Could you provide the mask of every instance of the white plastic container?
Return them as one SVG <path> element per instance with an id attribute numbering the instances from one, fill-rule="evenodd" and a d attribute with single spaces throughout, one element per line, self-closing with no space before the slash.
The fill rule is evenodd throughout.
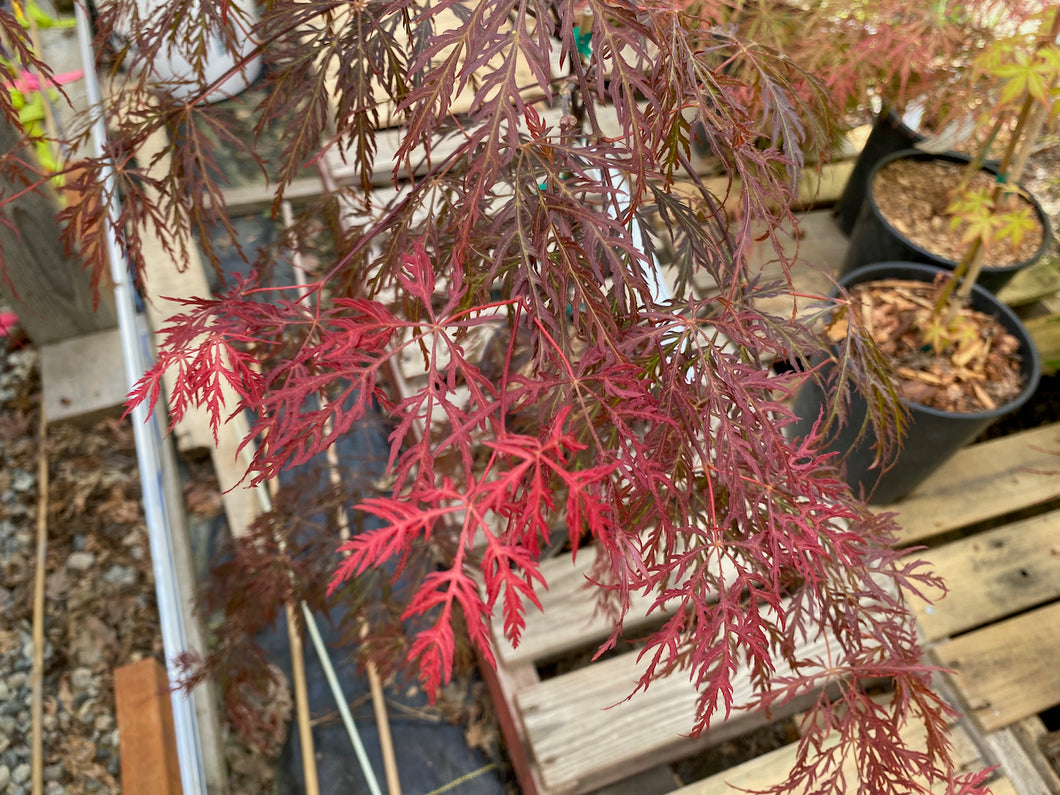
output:
<path id="1" fill-rule="evenodd" d="M 255 0 L 230 0 L 230 9 L 226 23 L 235 29 L 235 39 L 239 44 L 237 53 L 230 52 L 224 45 L 220 35 L 213 34 L 208 38 L 204 73 L 201 80 L 195 76 L 187 50 L 182 52 L 179 46 L 169 47 L 163 46 L 149 67 L 155 81 L 168 88 L 175 97 L 182 100 L 199 95 L 210 85 L 223 77 L 239 63 L 245 62 L 240 69 L 236 70 L 205 96 L 205 101 L 211 103 L 223 100 L 241 93 L 260 75 L 262 64 L 260 54 L 253 53 L 257 43 L 251 35 L 251 26 L 259 19 Z M 141 19 L 148 19 L 165 5 L 166 0 L 136 0 Z"/>

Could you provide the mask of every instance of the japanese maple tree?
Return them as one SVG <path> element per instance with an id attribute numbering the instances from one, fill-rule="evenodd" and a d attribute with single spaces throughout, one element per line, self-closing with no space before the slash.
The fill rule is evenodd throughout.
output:
<path id="1" fill-rule="evenodd" d="M 273 176 L 276 213 L 298 172 L 333 149 L 355 167 L 357 178 L 306 207 L 292 229 L 296 239 L 324 218 L 336 233 L 337 251 L 298 293 L 267 286 L 261 277 L 280 253 L 266 248 L 253 276 L 174 308 L 153 366 L 130 397 L 156 405 L 165 373 L 176 375 L 169 413 L 175 422 L 192 404 L 206 407 L 216 432 L 234 412 L 251 412 L 254 450 L 247 481 L 256 483 L 313 460 L 376 409 L 392 421 L 386 492 L 361 498 L 356 508 L 378 521 L 333 548 L 332 599 L 356 596 L 362 615 L 380 620 L 365 594 L 401 583 L 408 597 L 398 615 L 411 638 L 376 623 L 370 649 L 406 657 L 432 693 L 450 677 L 461 632 L 490 661 L 494 623 L 515 644 L 543 587 L 540 558 L 562 522 L 568 553 L 596 556 L 588 592 L 614 620 L 613 646 L 633 594 L 648 594 L 663 620 L 644 645 L 642 689 L 663 674 L 689 676 L 700 691 L 694 734 L 738 706 L 761 709 L 817 692 L 792 776 L 777 791 L 846 792 L 842 758 L 853 758 L 862 793 L 979 792 L 986 774 L 959 775 L 946 737 L 950 710 L 931 689 L 906 598 L 939 595 L 943 584 L 896 549 L 891 518 L 871 514 L 836 476 L 833 461 L 784 436 L 792 417 L 784 399 L 806 374 L 770 368 L 771 361 L 812 362 L 821 344 L 810 316 L 775 315 L 760 300 L 791 292 L 782 241 L 799 223 L 790 211 L 807 153 L 832 139 L 834 101 L 824 83 L 760 24 L 766 9 L 782 24 L 794 13 L 785 4 L 608 0 L 440 0 L 264 0 L 258 20 L 233 3 L 172 0 L 148 17 L 133 0 L 115 0 L 100 7 L 100 40 L 127 71 L 112 84 L 107 152 L 69 164 L 69 179 L 87 199 L 63 212 L 88 266 L 102 273 L 105 250 L 94 209 L 111 189 L 121 195 L 121 215 L 111 220 L 134 267 L 142 267 L 141 231 L 151 229 L 178 255 L 197 243 L 215 264 L 213 226 L 228 228 L 217 140 Z M 257 133 L 282 131 L 283 151 L 267 162 L 233 132 L 222 106 L 175 99 L 142 68 L 174 46 L 184 48 L 201 75 L 210 31 L 229 49 L 252 35 L 268 63 Z M 852 383 L 869 395 L 880 427 L 900 428 L 902 416 L 883 364 L 854 328 L 842 346 L 844 382 L 832 385 L 839 417 Z M 712 192 L 698 169 L 693 144 L 710 152 L 730 182 L 723 196 Z M 0 23 L 21 62 L 41 71 L 17 22 L 0 9 Z M 785 277 L 772 283 L 749 263 L 754 246 L 771 248 Z M 167 162 L 136 162 L 135 151 L 159 130 L 168 133 Z M 750 704 L 734 704 L 732 679 L 743 666 L 751 671 L 756 693 Z M 889 699 L 871 698 L 860 683 L 881 677 L 894 683 Z M 384 125 L 401 132 L 394 158 L 378 156 Z M 410 390 L 393 389 L 394 375 L 416 367 L 427 375 Z M 924 725 L 927 746 L 909 746 L 900 733 L 912 721 Z M 887 2 L 888 20 L 919 14 L 922 4 Z M 834 28 L 872 31 L 873 20 L 838 16 Z M 307 576 L 294 585 L 319 602 L 324 583 Z M 808 657 L 799 649 L 827 638 L 827 657 Z M 291 587 L 272 575 L 266 591 Z M 128 33 L 123 51 L 108 33 Z"/>

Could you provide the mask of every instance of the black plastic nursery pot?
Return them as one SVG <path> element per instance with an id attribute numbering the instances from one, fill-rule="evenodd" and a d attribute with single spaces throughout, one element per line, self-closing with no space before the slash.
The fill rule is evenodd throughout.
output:
<path id="1" fill-rule="evenodd" d="M 844 235 L 848 236 L 852 233 L 864 200 L 871 175 L 876 165 L 885 158 L 898 152 L 910 149 L 924 137 L 903 122 L 898 113 L 891 108 L 887 108 L 878 114 L 844 189 L 833 210 L 837 226 Z"/>
<path id="2" fill-rule="evenodd" d="M 884 158 L 874 167 L 869 178 L 867 190 L 851 235 L 841 273 L 846 274 L 864 265 L 883 262 L 915 262 L 928 264 L 952 271 L 958 263 L 939 256 L 912 242 L 884 218 L 878 207 L 872 188 L 880 171 L 896 159 L 911 159 L 921 161 L 939 160 L 966 165 L 971 158 L 956 154 L 943 154 L 935 155 L 912 150 L 906 150 Z M 977 283 L 988 291 L 997 292 L 1019 271 L 1037 262 L 1047 251 L 1052 238 L 1048 217 L 1036 199 L 1027 193 L 1043 229 L 1042 244 L 1034 255 L 1027 259 L 1004 267 L 984 267 Z M 993 175 L 997 171 L 988 165 L 983 168 Z"/>
<path id="3" fill-rule="evenodd" d="M 866 416 L 867 406 L 859 394 L 853 394 L 847 422 L 828 441 L 826 449 L 843 455 L 843 469 L 846 480 L 856 494 L 864 494 L 872 504 L 886 504 L 900 500 L 957 452 L 997 420 L 1022 406 L 1036 391 L 1040 378 L 1040 358 L 1027 330 L 1013 312 L 988 291 L 976 285 L 971 300 L 972 307 L 995 317 L 1020 341 L 1021 368 L 1025 381 L 1024 388 L 1016 399 L 994 410 L 971 413 L 952 413 L 905 400 L 909 413 L 909 424 L 903 444 L 890 466 L 873 468 L 875 440 L 870 431 L 857 441 L 858 432 Z M 938 268 L 918 263 L 886 262 L 860 268 L 841 278 L 840 285 L 849 288 L 862 283 L 885 279 L 905 279 L 932 282 L 939 272 Z M 809 378 L 797 392 L 793 410 L 799 419 L 793 428 L 796 436 L 806 435 L 819 415 L 825 397 L 817 381 Z M 827 385 L 829 375 L 827 368 L 820 375 Z"/>

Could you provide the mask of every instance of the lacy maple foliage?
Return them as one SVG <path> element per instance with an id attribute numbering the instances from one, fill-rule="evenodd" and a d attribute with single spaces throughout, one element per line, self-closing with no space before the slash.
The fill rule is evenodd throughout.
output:
<path id="1" fill-rule="evenodd" d="M 196 241 L 215 264 L 213 225 L 219 223 L 239 245 L 227 216 L 217 141 L 259 165 L 275 182 L 274 214 L 299 171 L 335 149 L 356 169 L 355 185 L 328 192 L 294 223 L 296 237 L 324 218 L 337 233 L 338 250 L 299 292 L 266 287 L 259 277 L 282 252 L 265 248 L 253 276 L 177 307 L 161 337 L 157 361 L 129 397 L 156 406 L 167 373 L 176 384 L 167 409 L 174 423 L 193 405 L 206 408 L 215 432 L 237 411 L 253 416 L 251 484 L 312 461 L 377 409 L 392 421 L 386 494 L 362 497 L 356 508 L 377 521 L 341 545 L 329 586 L 339 596 L 372 576 L 407 595 L 400 617 L 413 637 L 385 648 L 406 654 L 431 694 L 450 678 L 461 632 L 490 661 L 494 623 L 515 644 L 544 587 L 540 559 L 562 524 L 569 553 L 595 555 L 588 593 L 615 622 L 601 653 L 616 644 L 633 594 L 648 594 L 662 622 L 643 645 L 641 690 L 666 673 L 689 677 L 699 690 L 695 735 L 736 708 L 766 709 L 802 696 L 814 701 L 791 776 L 776 792 L 847 792 L 850 759 L 862 793 L 981 792 L 987 773 L 959 774 L 946 736 L 950 710 L 931 689 L 906 600 L 912 593 L 930 599 L 945 589 L 926 567 L 895 550 L 892 519 L 871 514 L 835 475 L 836 462 L 784 434 L 792 418 L 784 399 L 808 372 L 773 371 L 770 361 L 812 363 L 823 348 L 809 317 L 778 316 L 761 309 L 761 300 L 790 291 L 782 239 L 798 227 L 790 209 L 808 153 L 828 149 L 835 96 L 863 91 L 869 66 L 879 84 L 909 79 L 906 49 L 929 21 L 950 36 L 960 20 L 917 3 L 866 4 L 857 17 L 820 4 L 839 67 L 792 47 L 783 25 L 815 30 L 785 4 L 611 0 L 265 1 L 256 20 L 237 3 L 172 0 L 144 20 L 131 0 L 102 5 L 98 30 L 127 75 L 114 83 L 105 157 L 82 157 L 69 171 L 86 197 L 121 196 L 121 213 L 109 220 L 134 268 L 141 268 L 143 230 L 150 228 L 179 259 Z M 220 107 L 177 100 L 152 83 L 147 65 L 175 43 L 203 57 L 212 27 L 223 29 L 220 47 L 254 35 L 268 64 L 257 134 L 282 128 L 283 150 L 268 163 L 231 129 Z M 838 345 L 843 366 L 822 424 L 841 421 L 851 387 L 866 393 L 882 438 L 892 440 L 903 419 L 884 362 L 854 328 Z M 62 212 L 89 265 L 101 273 L 106 249 L 89 200 Z M 748 264 L 754 246 L 771 248 L 784 276 L 772 283 Z M 706 151 L 730 183 L 722 196 L 705 182 L 696 151 Z M 18 25 L 1 9 L 0 19 L 23 64 L 34 62 Z M 155 162 L 136 162 L 135 151 L 159 131 L 171 142 Z M 733 677 L 749 669 L 756 692 L 749 704 L 734 703 Z M 427 376 L 405 394 L 388 386 L 411 362 Z M 394 158 L 378 157 L 384 125 L 401 134 Z M 872 697 L 861 684 L 880 677 L 894 684 L 889 698 Z M 927 746 L 910 745 L 901 735 L 909 723 L 922 724 Z M 139 31 L 122 46 L 106 36 L 116 28 Z M 284 522 L 267 521 L 268 534 L 284 533 Z M 966 21 L 979 6 L 960 4 Z"/>

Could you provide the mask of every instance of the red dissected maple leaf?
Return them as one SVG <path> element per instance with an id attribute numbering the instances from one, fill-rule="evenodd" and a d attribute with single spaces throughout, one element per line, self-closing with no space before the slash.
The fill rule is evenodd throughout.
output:
<path id="1" fill-rule="evenodd" d="M 433 534 L 444 527 L 455 534 L 455 554 L 443 571 L 435 572 L 418 585 L 404 617 L 432 616 L 433 624 L 419 632 L 409 656 L 419 659 L 422 682 L 431 698 L 439 686 L 449 680 L 453 658 L 452 610 L 455 603 L 461 608 L 472 641 L 487 660 L 494 660 L 489 628 L 495 606 L 501 601 L 505 634 L 516 645 L 523 627 L 526 602 L 541 608 L 534 589 L 546 585 L 539 572 L 540 542 L 548 540 L 549 526 L 547 515 L 555 509 L 554 495 L 564 495 L 568 517 L 576 517 L 597 534 L 606 535 L 610 516 L 598 488 L 610 473 L 610 467 L 571 468 L 569 454 L 585 449 L 563 430 L 569 412 L 561 412 L 545 440 L 511 433 L 485 444 L 493 451 L 480 479 L 471 480 L 459 489 L 447 478 L 440 488 L 415 489 L 404 498 L 378 498 L 365 501 L 358 507 L 383 521 L 385 526 L 351 538 L 340 550 L 348 555 L 332 580 L 330 591 L 350 577 L 396 561 L 395 578 L 401 575 L 403 562 L 415 546 L 431 540 Z"/>
<path id="2" fill-rule="evenodd" d="M 855 756 L 863 790 L 886 795 L 916 790 L 921 777 L 973 792 L 982 779 L 957 776 L 944 741 L 946 710 L 931 692 L 903 595 L 938 591 L 939 581 L 891 551 L 891 520 L 871 515 L 836 477 L 834 461 L 784 434 L 793 417 L 781 399 L 804 376 L 773 373 L 768 361 L 812 362 L 823 349 L 805 318 L 772 316 L 761 299 L 791 294 L 791 284 L 769 285 L 748 257 L 754 247 L 774 252 L 786 280 L 791 263 L 782 239 L 799 224 L 790 211 L 801 168 L 832 142 L 831 91 L 848 96 L 874 81 L 902 89 L 918 64 L 901 57 L 922 33 L 942 41 L 949 55 L 964 45 L 929 26 L 937 11 L 904 0 L 888 0 L 883 18 L 866 23 L 827 3 L 781 15 L 769 4 L 599 2 L 360 3 L 341 15 L 329 4 L 271 0 L 255 32 L 270 48 L 269 86 L 257 132 L 283 128 L 275 209 L 303 165 L 330 149 L 349 157 L 362 192 L 337 190 L 308 207 L 292 235 L 309 235 L 322 216 L 340 232 L 324 273 L 297 295 L 260 287 L 256 273 L 217 297 L 185 301 L 163 331 L 158 361 L 129 397 L 154 406 L 169 375 L 174 422 L 196 405 L 207 412 L 214 434 L 234 412 L 251 412 L 254 453 L 249 479 L 255 483 L 324 453 L 377 405 L 390 421 L 387 495 L 362 498 L 358 507 L 380 525 L 351 536 L 329 589 L 377 571 L 408 583 L 403 615 L 415 635 L 406 650 L 431 694 L 452 675 L 459 624 L 488 660 L 494 620 L 516 644 L 544 583 L 539 560 L 553 526 L 565 521 L 573 554 L 591 538 L 596 557 L 589 577 L 615 625 L 601 652 L 617 641 L 632 594 L 647 595 L 662 624 L 643 645 L 644 687 L 666 672 L 687 675 L 700 691 L 695 733 L 739 706 L 763 708 L 839 685 L 838 702 L 821 700 L 786 789 L 802 793 L 839 789 L 842 753 Z M 174 255 L 187 251 L 194 231 L 217 266 L 209 223 L 218 219 L 231 238 L 214 141 L 233 142 L 220 108 L 167 98 L 135 70 L 104 158 L 88 158 L 85 174 L 112 174 L 126 200 L 113 228 L 128 228 L 127 252 L 138 266 L 145 227 Z M 877 352 L 853 334 L 838 342 L 842 381 L 828 386 L 836 398 L 814 435 L 845 414 L 851 381 L 867 393 L 878 428 L 897 405 Z M 147 30 L 143 57 L 148 58 L 185 25 L 206 32 L 183 0 L 166 6 Z M 169 163 L 134 164 L 129 155 L 159 130 L 180 131 Z M 730 178 L 718 196 L 692 163 L 693 144 L 714 157 Z M 874 674 L 892 679 L 896 696 L 884 707 L 871 706 L 855 683 Z M 394 159 L 375 162 L 384 113 L 402 130 Z M 911 749 L 897 731 L 911 718 L 925 723 L 928 751 Z M 383 386 L 412 359 L 424 376 L 402 393 Z M 752 675 L 751 705 L 736 704 L 732 676 L 743 667 Z M 104 27 L 138 11 L 130 1 L 116 0 L 101 11 Z M 583 10 L 594 17 L 591 52 L 572 33 Z M 676 273 L 669 298 L 655 267 L 669 255 Z M 801 36 L 840 36 L 847 48 L 807 47 Z M 287 254 L 279 246 L 265 249 L 255 264 L 263 272 Z M 386 172 L 395 176 L 392 201 L 369 192 Z M 827 655 L 804 660 L 803 642 L 826 638 Z M 105 249 L 98 230 L 82 246 L 99 265 Z M 90 212 L 73 207 L 66 218 L 87 228 Z M 564 114 L 558 121 L 533 105 L 539 97 Z M 838 57 L 825 78 L 813 72 Z M 443 9 L 457 21 L 442 28 Z"/>

